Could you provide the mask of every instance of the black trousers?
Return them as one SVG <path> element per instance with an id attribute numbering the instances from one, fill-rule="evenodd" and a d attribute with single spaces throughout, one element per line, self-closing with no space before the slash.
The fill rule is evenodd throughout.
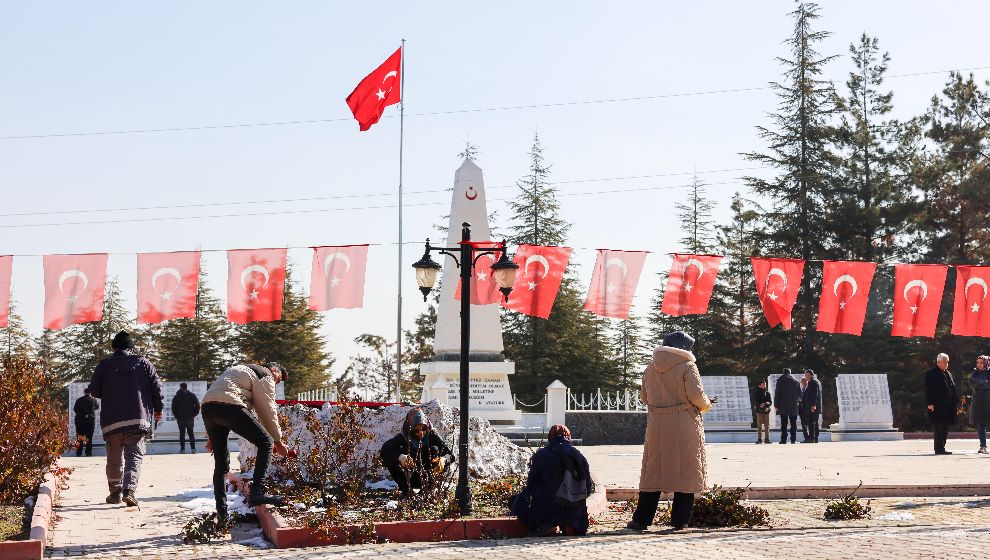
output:
<path id="1" fill-rule="evenodd" d="M 633 515 L 633 520 L 645 526 L 653 525 L 660 499 L 660 492 L 646 492 L 640 491 L 637 508 Z M 684 528 L 690 521 L 693 507 L 694 493 L 683 493 L 675 492 L 671 510 L 671 525 L 676 528 Z"/>
<path id="2" fill-rule="evenodd" d="M 188 433 L 188 438 L 191 450 L 195 450 L 196 444 L 194 434 L 194 419 L 185 420 L 177 419 L 176 418 L 179 429 L 180 451 L 185 449 L 186 436 Z"/>
<path id="3" fill-rule="evenodd" d="M 799 419 L 800 419 L 803 438 L 805 440 L 809 440 L 811 437 L 809 431 L 809 412 L 803 412 L 799 414 Z"/>
<path id="4" fill-rule="evenodd" d="M 93 444 L 92 441 L 95 429 L 95 422 L 90 422 L 86 423 L 76 423 L 76 430 L 77 436 L 81 435 L 86 437 L 86 441 L 85 446 L 81 445 L 77 451 L 76 455 L 81 456 L 85 447 L 86 456 L 92 456 L 92 448 Z"/>
<path id="5" fill-rule="evenodd" d="M 230 454 L 228 448 L 228 438 L 231 431 L 243 437 L 256 446 L 258 450 L 254 470 L 251 490 L 251 494 L 264 494 L 264 478 L 270 462 L 273 445 L 273 441 L 255 417 L 244 408 L 237 405 L 209 402 L 202 406 L 202 416 L 206 432 L 212 444 L 215 464 L 213 479 L 214 492 L 218 511 L 226 512 L 226 479 L 229 469 Z"/>
<path id="6" fill-rule="evenodd" d="M 781 434 L 780 443 L 783 444 L 787 442 L 788 421 L 790 424 L 790 440 L 792 443 L 796 441 L 796 432 L 797 416 L 790 416 L 780 415 L 781 426 L 780 429 Z"/>
<path id="7" fill-rule="evenodd" d="M 398 461 L 383 463 L 392 478 L 397 484 L 399 489 L 403 494 L 408 496 L 411 492 L 411 488 L 422 488 L 422 482 L 418 470 L 412 472 L 407 482 L 407 472 L 399 465 Z"/>
<path id="8" fill-rule="evenodd" d="M 809 440 L 817 443 L 819 437 L 820 429 L 819 421 L 820 417 L 820 412 L 808 412 L 805 417 L 807 421 L 806 432 L 807 430 L 807 437 Z"/>
<path id="9" fill-rule="evenodd" d="M 944 452 L 950 424 L 946 422 L 941 422 L 933 421 L 933 428 L 934 450 L 937 453 Z"/>

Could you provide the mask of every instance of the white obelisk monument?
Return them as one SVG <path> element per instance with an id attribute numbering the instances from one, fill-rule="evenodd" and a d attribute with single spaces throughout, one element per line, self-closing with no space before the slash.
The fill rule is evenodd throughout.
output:
<path id="1" fill-rule="evenodd" d="M 503 354 L 503 342 L 498 304 L 471 305 L 470 378 L 470 415 L 484 418 L 495 424 L 517 424 L 521 419 L 521 412 L 515 409 L 509 385 L 509 375 L 514 373 L 514 363 L 505 360 Z M 459 408 L 460 302 L 454 298 L 459 280 L 459 270 L 452 257 L 444 256 L 442 280 L 434 345 L 434 361 L 422 364 L 421 371 L 424 375 L 423 401 L 431 400 L 436 387 L 447 386 L 446 394 L 449 406 Z M 447 246 L 457 247 L 461 238 L 461 223 L 471 223 L 472 241 L 490 241 L 490 228 L 482 170 L 468 157 L 455 173 Z M 475 273 L 492 274 L 488 268 L 494 261 L 482 257 Z"/>

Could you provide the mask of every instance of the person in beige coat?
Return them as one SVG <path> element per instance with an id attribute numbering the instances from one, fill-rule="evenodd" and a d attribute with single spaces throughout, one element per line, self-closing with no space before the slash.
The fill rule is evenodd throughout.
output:
<path id="1" fill-rule="evenodd" d="M 654 351 L 653 359 L 644 372 L 641 389 L 641 401 L 648 406 L 648 417 L 640 481 L 639 503 L 628 528 L 641 531 L 653 523 L 662 492 L 674 492 L 674 498 L 671 510 L 671 523 L 675 530 L 683 529 L 689 523 L 695 494 L 708 490 L 704 429 L 701 414 L 709 410 L 717 398 L 709 399 L 703 389 L 693 353 L 694 339 L 682 331 L 676 331 L 664 337 L 663 344 Z"/>

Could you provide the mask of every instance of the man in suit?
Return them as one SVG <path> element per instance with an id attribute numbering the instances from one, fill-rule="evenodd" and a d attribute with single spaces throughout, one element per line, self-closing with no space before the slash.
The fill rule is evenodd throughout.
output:
<path id="1" fill-rule="evenodd" d="M 949 426 L 955 423 L 958 401 L 958 396 L 952 375 L 948 370 L 949 358 L 948 354 L 940 353 L 936 359 L 936 367 L 931 368 L 925 375 L 925 391 L 928 413 L 933 426 L 934 451 L 935 455 L 948 455 L 953 454 L 945 449 Z"/>
<path id="2" fill-rule="evenodd" d="M 783 374 L 777 379 L 773 399 L 774 407 L 781 420 L 781 435 L 780 444 L 785 444 L 787 440 L 788 422 L 790 425 L 790 440 L 792 444 L 796 443 L 796 425 L 801 399 L 801 390 L 800 383 L 792 374 L 790 368 L 783 368 Z"/>
<path id="3" fill-rule="evenodd" d="M 805 441 L 808 443 L 818 443 L 820 423 L 819 421 L 822 410 L 822 388 L 820 380 L 816 376 L 812 369 L 805 369 L 804 376 L 806 387 L 802 395 L 802 406 L 804 413 L 804 417 L 803 421 L 806 428 L 807 437 Z"/>

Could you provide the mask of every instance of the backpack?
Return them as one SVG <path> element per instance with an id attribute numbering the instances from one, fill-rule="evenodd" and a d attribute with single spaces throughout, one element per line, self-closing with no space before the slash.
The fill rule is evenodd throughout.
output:
<path id="1" fill-rule="evenodd" d="M 571 457 L 554 449 L 550 449 L 561 458 L 562 467 L 559 482 L 552 498 L 553 505 L 564 508 L 573 508 L 581 506 L 588 497 L 588 481 L 583 477 L 578 465 Z"/>

